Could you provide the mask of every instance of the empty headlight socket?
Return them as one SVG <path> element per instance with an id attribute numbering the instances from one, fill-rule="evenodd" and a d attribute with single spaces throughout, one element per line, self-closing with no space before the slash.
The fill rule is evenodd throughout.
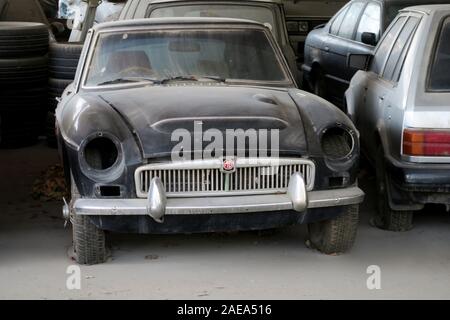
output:
<path id="1" fill-rule="evenodd" d="M 102 182 L 106 183 L 115 180 L 119 178 L 124 168 L 124 158 L 121 144 L 117 137 L 107 132 L 95 132 L 88 136 L 81 144 L 78 159 L 79 157 L 80 168 L 83 173 L 84 174 L 91 179 L 98 182 Z M 92 167 L 86 160 L 86 148 L 90 143 L 98 138 L 97 142 L 101 142 L 102 139 L 109 140 L 109 145 L 114 145 L 117 152 L 114 157 L 116 158 L 114 164 L 108 168 L 101 170 Z"/>
<path id="2" fill-rule="evenodd" d="M 324 154 L 329 160 L 334 161 L 344 161 L 348 160 L 352 157 L 356 143 L 357 137 L 355 137 L 355 133 L 349 128 L 338 122 L 334 126 L 330 126 L 324 129 L 321 134 L 320 139 L 321 147 Z"/>

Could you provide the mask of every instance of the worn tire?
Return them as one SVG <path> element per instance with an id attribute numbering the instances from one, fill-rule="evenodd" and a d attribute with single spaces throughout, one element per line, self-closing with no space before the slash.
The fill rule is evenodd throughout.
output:
<path id="1" fill-rule="evenodd" d="M 106 255 L 105 236 L 104 231 L 99 229 L 91 222 L 89 217 L 80 215 L 76 215 L 72 218 L 73 234 L 73 243 L 76 262 L 83 265 L 91 265 L 103 263 L 106 261 Z"/>
<path id="2" fill-rule="evenodd" d="M 75 76 L 76 71 L 83 46 L 83 44 L 75 43 L 60 43 L 54 42 L 50 44 L 49 61 L 49 70 L 51 78 L 73 80 Z"/>
<path id="3" fill-rule="evenodd" d="M 90 265 L 99 264 L 105 262 L 107 257 L 106 252 L 106 245 L 105 232 L 94 225 L 88 216 L 78 215 L 72 213 L 71 218 L 73 237 L 73 246 L 76 263 L 84 265 Z M 72 177 L 71 182 L 71 187 L 72 203 L 80 196 Z"/>
<path id="4" fill-rule="evenodd" d="M 386 170 L 384 152 L 382 146 L 380 146 L 377 151 L 377 155 L 375 160 L 376 170 L 377 201 L 377 212 L 373 220 L 373 224 L 377 227 L 384 230 L 400 232 L 408 231 L 413 228 L 413 211 L 402 211 L 392 210 L 389 204 L 387 185 L 389 177 Z"/>
<path id="5" fill-rule="evenodd" d="M 6 148 L 14 148 L 26 146 L 36 143 L 41 128 L 42 118 L 42 112 L 40 108 L 27 108 L 26 111 L 21 109 L 13 110 L 8 110 L 0 109 L 0 117 L 2 122 L 0 129 L 0 146 Z"/>
<path id="6" fill-rule="evenodd" d="M 25 22 L 14 22 L 0 22 L 0 58 L 16 58 L 36 56 L 41 56 L 47 54 L 49 43 L 49 32 L 47 26 L 41 23 Z"/>
<path id="7" fill-rule="evenodd" d="M 0 109 L 8 111 L 9 110 L 16 110 L 20 109 L 24 112 L 30 108 L 45 108 L 45 104 L 47 100 L 47 88 L 25 89 L 20 90 L 20 89 L 11 89 L 1 94 L 1 98 Z"/>
<path id="8" fill-rule="evenodd" d="M 1 146 L 10 148 L 26 146 L 35 143 L 44 123 L 47 94 L 47 56 L 37 57 L 6 59 L 0 59 L 0 87 L 2 91 L 0 107 L 0 112 L 2 117 L 1 140 Z"/>
<path id="9" fill-rule="evenodd" d="M 345 213 L 332 220 L 327 220 L 309 224 L 308 226 L 309 234 L 309 239 L 311 247 L 320 251 L 326 254 L 336 254 L 336 255 L 344 253 L 351 249 L 355 241 L 359 219 L 359 205 L 350 205 L 345 207 Z"/>
<path id="10" fill-rule="evenodd" d="M 15 59 L 0 59 L 0 85 L 2 89 L 23 90 L 41 88 L 47 88 L 48 70 L 48 61 L 47 56 L 43 56 L 39 57 L 35 57 Z"/>

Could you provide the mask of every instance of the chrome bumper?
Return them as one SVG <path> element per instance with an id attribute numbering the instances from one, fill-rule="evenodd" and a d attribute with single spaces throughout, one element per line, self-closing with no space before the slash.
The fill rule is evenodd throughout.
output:
<path id="1" fill-rule="evenodd" d="M 365 193 L 357 187 L 352 187 L 340 189 L 307 192 L 302 176 L 297 173 L 292 176 L 290 185 L 287 193 L 279 194 L 212 197 L 192 198 L 166 198 L 160 181 L 156 178 L 151 184 L 147 199 L 90 199 L 82 198 L 75 201 L 72 208 L 74 214 L 85 215 L 102 215 L 107 216 L 130 215 L 148 215 L 160 223 L 165 215 L 225 214 L 292 210 L 300 212 L 313 208 L 340 206 L 362 203 Z"/>

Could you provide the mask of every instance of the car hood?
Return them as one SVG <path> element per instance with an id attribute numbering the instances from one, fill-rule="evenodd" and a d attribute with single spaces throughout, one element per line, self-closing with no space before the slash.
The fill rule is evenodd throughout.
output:
<path id="1" fill-rule="evenodd" d="M 173 149 L 179 142 L 179 137 L 172 139 L 172 134 L 189 131 L 194 133 L 194 124 L 204 132 L 210 129 L 216 129 L 223 133 L 228 129 L 279 130 L 279 146 L 278 150 L 279 154 L 304 155 L 308 151 L 302 121 L 297 106 L 285 89 L 274 89 L 247 87 L 211 85 L 198 86 L 186 85 L 176 85 L 174 86 L 148 86 L 137 88 L 100 92 L 99 96 L 119 113 L 136 136 L 144 158 L 150 158 L 168 156 Z M 246 145 L 247 152 L 252 149 L 250 145 Z M 203 147 L 212 142 L 205 141 Z M 260 152 L 267 149 L 259 147 Z M 225 142 L 226 136 L 222 135 Z M 236 147 L 235 152 L 240 149 Z"/>

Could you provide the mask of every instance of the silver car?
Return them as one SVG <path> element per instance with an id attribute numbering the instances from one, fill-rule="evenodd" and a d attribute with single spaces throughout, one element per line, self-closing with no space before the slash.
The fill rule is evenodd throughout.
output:
<path id="1" fill-rule="evenodd" d="M 397 231 L 409 230 L 412 226 L 413 211 L 422 209 L 426 203 L 443 204 L 450 210 L 450 5 L 429 5 L 410 7 L 401 11 L 389 27 L 376 49 L 373 55 L 348 55 L 348 66 L 363 69 L 355 74 L 345 95 L 348 115 L 353 119 L 360 132 L 364 151 L 376 167 L 379 210 L 374 220 L 376 225 L 385 229 Z"/>

